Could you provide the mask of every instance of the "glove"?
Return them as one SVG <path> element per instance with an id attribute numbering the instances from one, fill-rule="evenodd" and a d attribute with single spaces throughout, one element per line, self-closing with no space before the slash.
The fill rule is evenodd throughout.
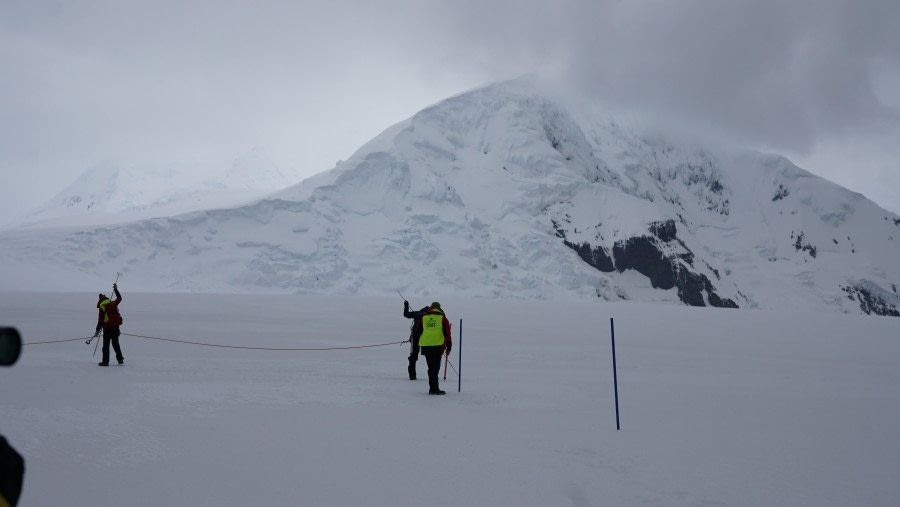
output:
<path id="1" fill-rule="evenodd" d="M 446 354 L 449 355 L 452 348 L 452 342 L 447 341 L 449 342 L 446 343 L 445 350 Z"/>
<path id="2" fill-rule="evenodd" d="M 409 309 L 409 302 L 405 300 L 404 301 L 404 309 L 407 310 Z"/>
<path id="3" fill-rule="evenodd" d="M 114 282 L 113 287 L 114 290 L 117 289 L 117 284 L 115 283 Z"/>
<path id="4" fill-rule="evenodd" d="M 98 337 L 100 335 L 100 331 L 98 330 L 96 330 L 93 336 L 94 337 Z"/>

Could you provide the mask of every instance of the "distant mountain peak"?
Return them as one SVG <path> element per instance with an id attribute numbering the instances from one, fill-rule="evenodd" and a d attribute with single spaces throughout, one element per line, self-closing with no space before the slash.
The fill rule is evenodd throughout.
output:
<path id="1" fill-rule="evenodd" d="M 212 207 L 235 205 L 248 202 L 296 183 L 273 163 L 261 147 L 256 147 L 228 163 L 196 162 L 153 164 L 127 164 L 107 162 L 88 168 L 70 185 L 22 219 L 23 225 L 99 224 L 178 214 Z"/>

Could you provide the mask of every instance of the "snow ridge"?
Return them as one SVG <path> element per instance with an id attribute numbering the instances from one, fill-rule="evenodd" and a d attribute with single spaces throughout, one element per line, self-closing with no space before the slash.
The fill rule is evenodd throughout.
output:
<path id="1" fill-rule="evenodd" d="M 252 201 L 297 182 L 297 178 L 289 177 L 273 163 L 261 148 L 257 147 L 230 162 L 210 161 L 194 161 L 175 164 L 145 165 L 129 165 L 107 162 L 88 169 L 71 184 L 55 196 L 29 213 L 13 225 L 32 227 L 71 225 L 83 226 L 125 222 L 139 219 L 173 215 L 204 209 L 237 205 Z"/>
<path id="2" fill-rule="evenodd" d="M 77 271 L 80 283 L 119 271 L 148 290 L 173 291 L 387 294 L 399 289 L 410 295 L 439 292 L 466 297 L 629 300 L 744 308 L 798 308 L 856 313 L 898 314 L 900 218 L 862 197 L 800 169 L 782 157 L 722 147 L 678 144 L 588 111 L 573 114 L 524 80 L 491 85 L 447 99 L 392 127 L 332 169 L 251 204 L 99 228 L 4 232 L 0 254 L 5 266 L 54 266 L 59 273 Z"/>

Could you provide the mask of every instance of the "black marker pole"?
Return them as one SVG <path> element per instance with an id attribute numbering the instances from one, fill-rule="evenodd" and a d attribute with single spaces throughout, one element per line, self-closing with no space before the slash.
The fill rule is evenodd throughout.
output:
<path id="1" fill-rule="evenodd" d="M 459 342 L 457 346 L 458 352 L 458 369 L 457 373 L 458 377 L 458 392 L 461 392 L 461 352 L 462 330 L 462 319 L 460 319 L 459 326 Z"/>
<path id="2" fill-rule="evenodd" d="M 613 364 L 614 382 L 615 403 L 617 432 L 620 429 L 619 404 L 618 398 L 617 373 L 615 343 L 614 319 L 610 318 L 611 333 L 612 353 Z"/>

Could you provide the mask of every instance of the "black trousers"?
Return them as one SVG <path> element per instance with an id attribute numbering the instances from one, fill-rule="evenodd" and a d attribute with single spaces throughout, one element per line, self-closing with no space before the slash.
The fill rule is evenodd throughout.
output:
<path id="1" fill-rule="evenodd" d="M 428 378 L 430 391 L 439 390 L 439 384 L 438 375 L 440 370 L 443 346 L 424 346 L 420 347 L 422 353 L 425 357 L 427 365 Z"/>
<path id="2" fill-rule="evenodd" d="M 124 358 L 122 354 L 119 342 L 120 330 L 119 326 L 112 326 L 110 327 L 104 327 L 103 332 L 102 362 L 107 363 L 109 362 L 110 350 L 110 342 L 116 354 L 117 361 L 122 361 Z"/>
<path id="3" fill-rule="evenodd" d="M 414 366 L 417 360 L 420 350 L 418 343 L 418 337 L 414 337 L 410 336 L 410 349 L 409 360 L 410 364 Z"/>
<path id="4" fill-rule="evenodd" d="M 418 342 L 418 338 L 410 336 L 410 353 L 408 359 L 408 373 L 410 379 L 416 379 L 416 363 L 420 352 Z"/>

